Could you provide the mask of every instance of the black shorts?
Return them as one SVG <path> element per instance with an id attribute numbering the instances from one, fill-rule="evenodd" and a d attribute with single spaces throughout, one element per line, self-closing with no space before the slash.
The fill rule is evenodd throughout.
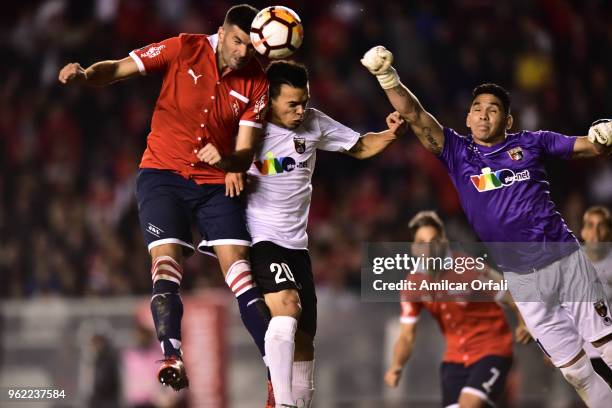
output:
<path id="1" fill-rule="evenodd" d="M 591 358 L 590 360 L 596 373 L 600 375 L 608 384 L 612 388 L 612 369 L 604 362 L 602 358 Z"/>
<path id="2" fill-rule="evenodd" d="M 192 224 L 195 220 L 202 239 L 197 248 L 202 252 L 214 254 L 212 247 L 216 245 L 237 245 L 250 246 L 251 239 L 246 227 L 243 202 L 237 197 L 232 198 L 225 196 L 225 186 L 216 184 L 200 185 L 169 170 L 141 169 L 138 175 L 136 189 L 139 216 L 142 233 L 149 250 L 156 246 L 169 243 L 181 244 L 189 256 L 194 252 L 192 237 Z"/>
<path id="3" fill-rule="evenodd" d="M 298 322 L 298 329 L 314 337 L 316 333 L 317 309 L 317 301 L 310 258 L 308 250 L 297 250 L 285 248 L 268 241 L 263 241 L 252 245 L 250 253 L 252 273 L 258 285 L 263 293 L 273 293 L 288 289 L 294 289 L 298 291 L 302 308 L 301 316 Z"/>
<path id="4" fill-rule="evenodd" d="M 487 402 L 489 406 L 495 406 L 499 401 L 504 392 L 506 379 L 512 363 L 512 358 L 491 355 L 484 357 L 473 364 L 466 366 L 460 363 L 453 363 L 443 362 L 441 366 L 441 382 L 444 407 L 458 403 L 459 397 L 462 391 L 477 395 Z"/>

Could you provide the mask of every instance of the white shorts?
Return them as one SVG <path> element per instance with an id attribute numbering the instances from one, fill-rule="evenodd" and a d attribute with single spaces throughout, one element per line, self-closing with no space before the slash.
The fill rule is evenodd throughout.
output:
<path id="1" fill-rule="evenodd" d="M 530 332 L 543 350 L 557 367 L 567 364 L 582 350 L 583 341 L 591 342 L 601 339 L 612 332 L 612 318 L 602 285 L 593 266 L 581 248 L 571 254 L 540 269 L 527 273 L 505 272 L 504 276 L 508 282 L 508 287 L 522 316 Z"/>

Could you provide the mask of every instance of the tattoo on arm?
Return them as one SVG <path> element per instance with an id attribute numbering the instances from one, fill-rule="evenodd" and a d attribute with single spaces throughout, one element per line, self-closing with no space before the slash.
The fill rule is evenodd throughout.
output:
<path id="1" fill-rule="evenodd" d="M 418 101 L 414 95 L 410 93 L 410 91 L 401 84 L 392 89 L 395 94 L 400 97 L 403 101 L 403 108 L 396 106 L 399 111 L 406 114 L 412 114 L 416 113 L 419 109 L 420 105 Z"/>
<path id="2" fill-rule="evenodd" d="M 433 152 L 437 154 L 439 154 L 440 153 L 442 149 L 438 143 L 434 138 L 431 133 L 431 128 L 429 127 L 425 127 L 422 129 L 422 133 L 428 145 L 427 147 Z"/>
<path id="3" fill-rule="evenodd" d="M 397 95 L 403 97 L 408 96 L 408 92 L 407 91 L 403 86 L 399 85 L 394 88 L 393 89 Z"/>

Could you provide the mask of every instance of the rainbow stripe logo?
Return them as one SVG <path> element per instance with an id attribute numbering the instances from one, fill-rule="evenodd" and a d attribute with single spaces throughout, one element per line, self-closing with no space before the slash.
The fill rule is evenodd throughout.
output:
<path id="1" fill-rule="evenodd" d="M 290 157 L 281 157 L 275 158 L 273 152 L 270 151 L 265 154 L 266 159 L 259 161 L 255 161 L 255 165 L 259 171 L 263 175 L 274 175 L 293 171 L 296 167 L 296 163 L 294 159 Z"/>
<path id="2" fill-rule="evenodd" d="M 515 182 L 529 180 L 530 178 L 529 170 L 524 170 L 516 173 L 512 170 L 508 169 L 504 169 L 496 171 L 493 171 L 488 167 L 482 169 L 482 174 L 470 176 L 470 180 L 478 192 L 490 191 L 511 185 Z"/>

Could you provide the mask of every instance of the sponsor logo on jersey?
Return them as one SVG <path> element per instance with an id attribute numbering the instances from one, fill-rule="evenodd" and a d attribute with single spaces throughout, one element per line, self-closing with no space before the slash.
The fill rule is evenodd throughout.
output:
<path id="1" fill-rule="evenodd" d="M 162 52 L 160 51 L 166 47 L 165 45 L 160 45 L 158 46 L 152 46 L 145 52 L 140 54 L 141 59 L 142 58 L 152 58 L 157 56 Z"/>
<path id="2" fill-rule="evenodd" d="M 508 154 L 513 161 L 517 161 L 522 160 L 524 156 L 522 148 L 519 146 L 520 147 L 516 147 L 507 151 Z"/>
<path id="3" fill-rule="evenodd" d="M 304 168 L 308 166 L 306 161 L 297 163 L 292 157 L 274 157 L 274 153 L 270 151 L 265 154 L 266 159 L 259 161 L 255 161 L 255 165 L 256 167 L 262 175 L 273 175 L 291 172 L 296 168 Z"/>
<path id="4" fill-rule="evenodd" d="M 475 188 L 480 192 L 489 191 L 509 186 L 516 182 L 524 181 L 530 179 L 530 174 L 528 170 L 524 170 L 519 172 L 515 172 L 509 169 L 505 169 L 494 171 L 487 167 L 482 169 L 482 174 L 470 176 L 470 179 Z"/>
<path id="5" fill-rule="evenodd" d="M 293 139 L 296 152 L 300 154 L 302 154 L 306 151 L 305 137 L 295 136 Z"/>

